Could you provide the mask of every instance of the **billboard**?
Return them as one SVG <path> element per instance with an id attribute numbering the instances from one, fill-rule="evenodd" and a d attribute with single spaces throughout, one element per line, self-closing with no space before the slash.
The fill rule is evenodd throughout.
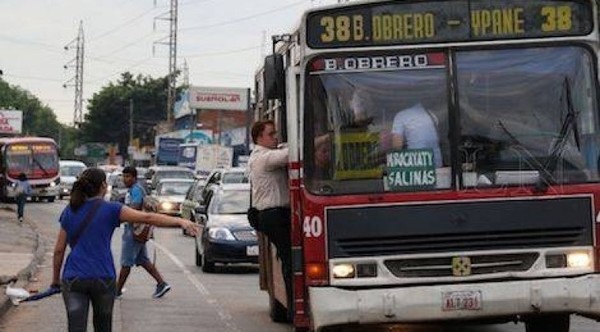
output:
<path id="1" fill-rule="evenodd" d="M 215 110 L 232 110 L 247 111 L 249 108 L 249 89 L 245 88 L 234 88 L 212 87 L 197 87 L 191 86 L 189 89 L 189 107 L 194 109 Z"/>
<path id="2" fill-rule="evenodd" d="M 22 124 L 23 118 L 22 111 L 18 110 L 0 110 L 0 134 L 22 134 Z"/>
<path id="3" fill-rule="evenodd" d="M 183 139 L 179 138 L 159 137 L 158 142 L 158 147 L 156 155 L 156 164 L 161 165 L 177 165 L 179 154 L 179 146 L 183 143 Z"/>
<path id="4" fill-rule="evenodd" d="M 185 90 L 180 93 L 178 100 L 175 102 L 174 109 L 174 118 L 177 119 L 189 114 L 192 114 L 192 109 L 190 108 L 189 99 L 189 90 Z"/>

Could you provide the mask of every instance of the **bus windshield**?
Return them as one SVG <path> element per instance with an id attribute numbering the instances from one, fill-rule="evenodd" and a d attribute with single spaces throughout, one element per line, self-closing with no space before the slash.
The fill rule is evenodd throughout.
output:
<path id="1" fill-rule="evenodd" d="M 21 173 L 25 173 L 30 179 L 45 178 L 50 178 L 58 175 L 58 155 L 55 145 L 44 143 L 20 143 L 7 146 L 6 157 L 7 172 L 9 176 L 15 178 Z"/>
<path id="2" fill-rule="evenodd" d="M 561 47 L 504 49 L 412 54 L 383 54 L 314 58 L 308 66 L 305 122 L 311 124 L 307 129 L 304 155 L 307 187 L 315 193 L 328 194 L 394 191 L 417 191 L 508 186 L 539 183 L 566 184 L 598 181 L 599 136 L 593 58 L 584 47 Z M 456 71 L 449 69 L 450 58 L 455 65 Z M 452 174 L 460 175 L 453 182 Z"/>

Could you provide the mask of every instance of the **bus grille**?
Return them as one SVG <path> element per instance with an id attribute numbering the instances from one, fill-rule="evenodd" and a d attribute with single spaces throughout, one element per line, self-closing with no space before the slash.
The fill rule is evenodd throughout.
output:
<path id="1" fill-rule="evenodd" d="M 402 255 L 422 253 L 438 253 L 495 250 L 514 250 L 593 245 L 593 232 L 594 218 L 591 196 L 567 196 L 554 198 L 535 198 L 503 200 L 485 200 L 425 203 L 332 208 L 326 210 L 328 251 L 329 258 L 336 258 Z"/>
<path id="2" fill-rule="evenodd" d="M 552 247 L 575 246 L 581 243 L 577 241 L 586 233 L 584 228 L 562 228 L 560 229 L 500 232 L 496 233 L 450 234 L 437 234 L 430 236 L 423 236 L 413 237 L 403 236 L 371 238 L 367 240 L 363 239 L 346 239 L 337 241 L 337 246 L 345 253 L 351 256 L 370 256 L 435 252 L 481 250 L 494 250 L 512 248 L 543 247 L 548 246 Z"/>
<path id="3" fill-rule="evenodd" d="M 453 257 L 437 257 L 435 258 L 421 258 L 409 259 L 387 260 L 383 262 L 389 270 L 397 277 L 405 278 L 442 277 L 450 277 L 454 276 L 453 267 Z M 539 253 L 519 253 L 517 254 L 503 254 L 481 255 L 469 256 L 470 262 L 470 270 L 468 275 L 476 275 L 512 272 L 520 272 L 529 270 L 539 257 Z"/>

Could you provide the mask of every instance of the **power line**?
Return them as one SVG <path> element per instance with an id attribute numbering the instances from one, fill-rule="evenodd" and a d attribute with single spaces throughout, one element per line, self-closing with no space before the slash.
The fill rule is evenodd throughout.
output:
<path id="1" fill-rule="evenodd" d="M 35 80 L 39 81 L 58 82 L 63 82 L 63 80 L 59 79 L 54 79 L 41 77 L 33 76 L 26 76 L 10 74 L 5 74 L 2 76 L 9 78 L 14 78 L 24 80 Z"/>
<path id="2" fill-rule="evenodd" d="M 94 83 L 98 82 L 103 81 L 111 77 L 128 71 L 131 69 L 141 65 L 142 64 L 154 58 L 150 56 L 135 63 L 127 68 L 116 71 L 115 72 L 111 74 L 95 80 L 89 81 L 89 83 Z"/>
<path id="3" fill-rule="evenodd" d="M 244 48 L 231 50 L 227 51 L 211 52 L 195 54 L 183 55 L 180 57 L 191 58 L 206 57 L 219 56 L 233 54 L 241 53 L 249 51 L 258 49 L 262 47 L 261 45 L 254 45 L 256 46 L 252 46 Z"/>
<path id="4" fill-rule="evenodd" d="M 218 23 L 200 26 L 184 28 L 179 29 L 179 31 L 195 30 L 202 29 L 207 29 L 221 26 L 226 25 L 234 24 L 245 21 L 249 20 L 276 12 L 291 8 L 306 2 L 306 0 L 301 0 L 303 1 L 298 1 L 287 5 L 269 10 L 264 12 L 258 13 L 252 15 L 231 20 Z"/>
<path id="5" fill-rule="evenodd" d="M 148 10 L 129 20 L 97 36 L 95 36 L 88 42 L 94 42 L 109 35 L 118 30 L 129 25 L 145 16 L 151 12 L 155 10 L 155 8 L 152 8 Z"/>

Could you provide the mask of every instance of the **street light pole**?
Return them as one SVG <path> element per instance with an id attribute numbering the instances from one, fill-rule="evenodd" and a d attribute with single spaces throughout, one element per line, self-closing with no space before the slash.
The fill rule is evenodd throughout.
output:
<path id="1" fill-rule="evenodd" d="M 190 130 L 189 139 L 189 143 L 192 143 L 193 137 L 193 133 L 195 125 L 196 120 L 195 117 L 195 108 L 190 108 Z"/>

